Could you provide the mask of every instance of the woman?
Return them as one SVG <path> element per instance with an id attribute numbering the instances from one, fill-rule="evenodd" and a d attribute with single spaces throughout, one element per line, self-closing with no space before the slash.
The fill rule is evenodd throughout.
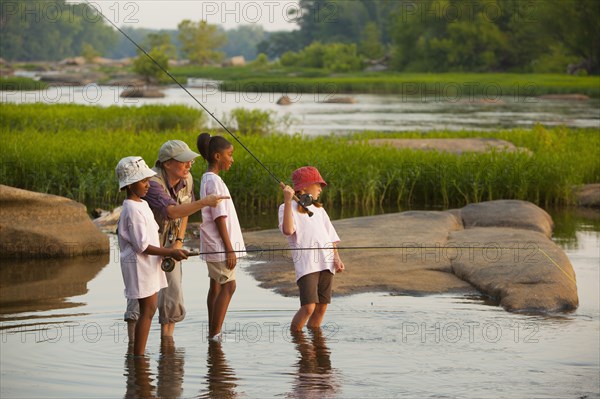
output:
<path id="1" fill-rule="evenodd" d="M 216 207 L 220 201 L 229 197 L 216 195 L 212 195 L 196 201 L 194 197 L 193 180 L 190 170 L 195 159 L 200 155 L 192 151 L 185 142 L 178 140 L 170 140 L 163 144 L 160 149 L 157 160 L 153 169 L 156 174 L 150 181 L 150 187 L 144 199 L 150 207 L 159 226 L 160 242 L 162 247 L 182 248 L 189 215 L 193 214 L 206 206 Z M 172 337 L 174 332 L 175 323 L 184 319 L 186 312 L 183 299 L 181 262 L 176 262 L 174 269 L 167 276 L 168 287 L 161 289 L 158 296 L 159 321 L 161 325 L 161 338 Z M 125 319 L 128 323 L 130 342 L 132 341 L 132 333 L 139 315 L 139 307 L 136 301 L 128 301 Z"/>

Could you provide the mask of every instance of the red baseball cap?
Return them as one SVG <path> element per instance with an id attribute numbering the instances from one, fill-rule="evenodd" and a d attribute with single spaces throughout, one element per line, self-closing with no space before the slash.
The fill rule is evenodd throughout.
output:
<path id="1" fill-rule="evenodd" d="M 306 166 L 295 170 L 292 174 L 292 179 L 295 191 L 299 191 L 315 183 L 319 183 L 323 186 L 327 185 L 317 169 L 317 168 L 310 166 Z"/>

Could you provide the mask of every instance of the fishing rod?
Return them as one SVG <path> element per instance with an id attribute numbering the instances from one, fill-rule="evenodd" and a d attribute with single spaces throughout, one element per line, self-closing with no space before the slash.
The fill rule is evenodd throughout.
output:
<path id="1" fill-rule="evenodd" d="M 349 246 L 327 247 L 311 247 L 281 248 L 251 249 L 227 251 L 189 252 L 187 257 L 195 256 L 234 253 L 254 253 L 288 251 L 311 251 L 324 249 L 349 250 L 372 250 L 411 249 L 431 250 L 440 249 L 480 249 L 484 250 L 488 249 L 503 250 L 514 250 L 516 248 L 492 246 L 415 246 L 404 245 L 400 246 Z M 568 273 L 544 250 L 537 246 L 537 251 L 541 253 L 556 267 L 571 281 L 576 284 L 575 279 Z M 170 272 L 175 268 L 176 261 L 171 258 L 164 258 L 161 264 L 161 269 L 166 272 Z"/>
<path id="2" fill-rule="evenodd" d="M 96 10 L 101 17 L 109 23 L 123 35 L 139 50 L 173 81 L 182 89 L 207 113 L 232 137 L 257 161 L 280 186 L 284 187 L 285 183 L 274 174 L 257 156 L 253 154 L 247 146 L 234 134 L 212 113 L 184 86 L 165 68 L 159 63 L 144 49 L 125 32 L 103 14 L 101 10 L 96 9 L 88 0 L 84 0 L 87 5 Z M 294 194 L 293 198 L 307 213 L 311 217 L 313 216 L 313 212 L 309 210 L 307 205 Z"/>

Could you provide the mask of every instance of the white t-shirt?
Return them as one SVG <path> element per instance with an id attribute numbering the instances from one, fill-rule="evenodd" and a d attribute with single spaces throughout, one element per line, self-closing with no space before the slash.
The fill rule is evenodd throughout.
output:
<path id="1" fill-rule="evenodd" d="M 225 222 L 227 230 L 234 251 L 245 251 L 245 246 L 236 210 L 232 199 L 225 199 L 220 202 L 218 206 L 214 207 L 204 207 L 202 210 L 202 223 L 200 227 L 200 252 L 218 252 L 225 251 L 226 249 L 216 226 L 215 220 L 220 217 L 225 217 Z M 207 172 L 202 177 L 200 189 L 200 199 L 212 194 L 230 196 L 230 192 L 222 179 L 216 174 L 212 172 Z M 202 255 L 203 260 L 213 262 L 226 261 L 226 254 L 214 254 Z M 246 256 L 246 252 L 235 252 L 237 258 Z"/>
<path id="2" fill-rule="evenodd" d="M 168 285 L 165 274 L 160 267 L 162 258 L 158 256 L 143 254 L 149 245 L 160 247 L 158 231 L 159 227 L 155 220 L 152 212 L 146 201 L 137 201 L 125 199 L 118 224 L 118 239 L 120 250 L 120 259 L 123 278 L 125 285 L 125 297 L 129 299 L 136 299 L 149 297 Z"/>
<path id="3" fill-rule="evenodd" d="M 292 204 L 292 213 L 296 231 L 293 235 L 287 236 L 290 248 L 325 248 L 316 250 L 305 250 L 291 251 L 291 256 L 294 262 L 296 277 L 296 281 L 304 275 L 325 270 L 329 270 L 335 274 L 334 259 L 334 250 L 326 248 L 333 248 L 333 244 L 341 241 L 332 224 L 328 215 L 324 209 L 311 205 L 307 208 L 313 212 L 313 216 L 309 217 L 307 213 L 298 213 L 298 204 L 294 201 Z M 279 229 L 283 232 L 283 226 L 284 204 L 279 207 Z"/>

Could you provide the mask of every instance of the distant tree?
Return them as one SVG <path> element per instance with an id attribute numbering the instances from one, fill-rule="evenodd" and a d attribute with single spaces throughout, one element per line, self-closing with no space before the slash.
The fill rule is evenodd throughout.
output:
<path id="1" fill-rule="evenodd" d="M 193 22 L 189 20 L 184 20 L 178 25 L 179 33 L 179 37 L 182 47 L 182 53 L 189 59 L 191 63 L 203 65 L 221 61 L 224 54 L 217 50 L 226 44 L 226 37 L 224 33 L 218 30 L 217 26 L 209 24 L 205 21 Z"/>
<path id="2" fill-rule="evenodd" d="M 280 57 L 287 52 L 297 52 L 304 48 L 302 33 L 298 30 L 295 31 L 265 32 L 265 39 L 258 43 L 256 47 L 258 53 L 264 53 L 271 59 L 275 59 Z"/>
<path id="3" fill-rule="evenodd" d="M 578 58 L 582 67 L 589 73 L 600 74 L 600 1 L 594 0 L 555 0 L 542 3 L 534 16 L 539 18 L 540 26 L 544 28 L 544 36 L 550 45 L 562 44 L 567 54 Z"/>
<path id="4" fill-rule="evenodd" d="M 162 32 L 158 32 L 156 33 L 149 33 L 144 40 L 144 44 L 146 48 L 153 49 L 160 49 L 165 55 L 171 59 L 177 59 L 177 50 L 175 46 L 171 41 L 171 37 L 168 33 Z"/>
<path id="5" fill-rule="evenodd" d="M 241 55 L 247 60 L 251 60 L 255 59 L 258 53 L 257 46 L 265 37 L 265 32 L 262 26 L 250 25 L 243 25 L 234 29 L 228 30 L 225 33 L 227 37 L 227 44 L 219 49 L 222 51 L 229 57 Z"/>
<path id="6" fill-rule="evenodd" d="M 363 38 L 359 45 L 360 50 L 360 54 L 371 60 L 380 59 L 384 54 L 384 47 L 380 39 L 380 33 L 379 29 L 374 22 L 369 22 L 365 27 L 363 34 Z"/>
<path id="7" fill-rule="evenodd" d="M 146 36 L 143 46 L 148 54 L 152 57 L 153 61 L 140 51 L 138 49 L 138 56 L 134 61 L 133 68 L 136 73 L 142 76 L 148 84 L 168 81 L 169 79 L 159 66 L 165 69 L 168 69 L 170 59 L 176 58 L 176 48 L 171 42 L 170 34 L 164 33 L 151 33 Z"/>
<path id="8" fill-rule="evenodd" d="M 361 60 L 357 53 L 356 44 L 334 43 L 323 44 L 319 42 L 315 42 L 297 53 L 291 52 L 287 52 L 282 55 L 280 61 L 283 66 L 289 66 L 326 69 L 333 72 L 346 72 L 360 70 L 361 66 Z"/>
<path id="9" fill-rule="evenodd" d="M 91 44 L 85 43 L 84 43 L 81 54 L 86 60 L 88 62 L 92 62 L 95 58 L 100 56 L 101 55 Z"/>
<path id="10" fill-rule="evenodd" d="M 10 61 L 57 60 L 82 54 L 83 48 L 86 43 L 93 47 L 98 53 L 103 54 L 116 42 L 118 34 L 99 17 L 95 18 L 90 16 L 98 15 L 86 4 L 76 4 L 68 3 L 64 0 L 20 0 L 6 1 L 2 0 L 1 4 L 2 12 L 0 16 L 0 56 Z M 61 10 L 53 13 L 52 11 Z"/>

